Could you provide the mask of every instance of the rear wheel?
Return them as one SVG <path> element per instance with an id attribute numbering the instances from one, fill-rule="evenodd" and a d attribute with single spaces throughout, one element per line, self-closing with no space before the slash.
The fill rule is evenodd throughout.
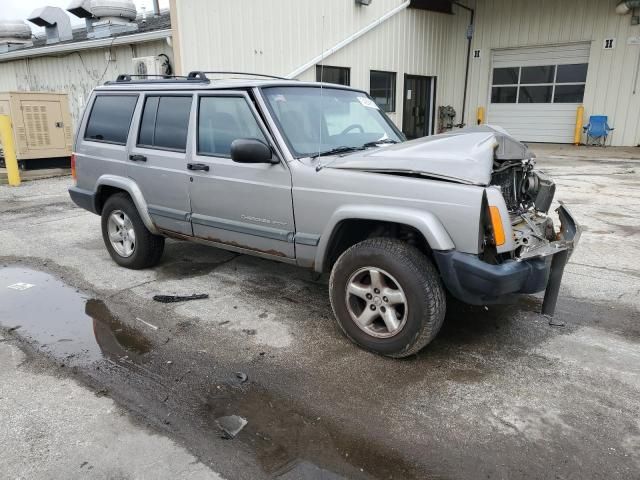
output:
<path id="1" fill-rule="evenodd" d="M 132 269 L 142 269 L 152 267 L 158 263 L 162 255 L 164 247 L 164 237 L 152 234 L 145 226 L 134 204 L 126 193 L 117 193 L 108 198 L 102 210 L 102 231 L 103 239 L 109 253 L 114 261 L 124 267 Z"/>
<path id="2" fill-rule="evenodd" d="M 437 270 L 428 258 L 416 248 L 402 241 L 386 238 L 375 238 L 358 243 L 343 253 L 333 267 L 330 280 L 330 293 L 333 310 L 338 324 L 347 337 L 364 348 L 383 355 L 394 357 L 405 357 L 416 353 L 435 338 L 444 320 L 446 307 L 445 294 Z"/>

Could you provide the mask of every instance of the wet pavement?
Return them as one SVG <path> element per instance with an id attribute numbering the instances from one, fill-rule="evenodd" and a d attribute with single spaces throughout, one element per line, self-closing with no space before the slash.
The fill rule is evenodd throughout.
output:
<path id="1" fill-rule="evenodd" d="M 145 272 L 120 269 L 109 260 L 99 234 L 99 218 L 72 208 L 48 211 L 36 207 L 43 202 L 65 202 L 62 180 L 29 185 L 4 206 L 0 192 L 0 332 L 4 339 L 27 353 L 19 369 L 74 382 L 114 401 L 138 428 L 171 439 L 225 478 L 410 478 L 639 478 L 640 462 L 640 275 L 637 206 L 640 177 L 631 161 L 606 164 L 560 160 L 543 164 L 553 174 L 558 173 L 559 193 L 586 227 L 581 245 L 567 268 L 557 315 L 567 325 L 553 328 L 539 313 L 541 297 L 525 296 L 516 305 L 469 307 L 451 301 L 443 329 L 435 341 L 417 356 L 402 361 L 381 358 L 359 350 L 341 336 L 333 323 L 325 279 L 315 280 L 307 272 L 288 266 L 191 244 L 168 242 L 161 266 Z M 208 293 L 209 299 L 168 305 L 153 302 L 152 295 Z M 220 428 L 220 417 L 240 416 L 248 422 L 232 440 Z M 0 388 L 0 412 L 13 410 L 2 399 L 10 396 Z M 37 451 L 31 439 L 17 453 Z M 624 245 L 612 253 L 604 245 Z M 21 205 L 31 209 L 28 215 L 19 214 Z M 12 438 L 3 441 L 13 449 Z M 11 474 L 21 475 L 17 465 Z"/>
<path id="2" fill-rule="evenodd" d="M 78 290 L 65 284 L 50 274 L 23 267 L 0 268 L 0 325 L 11 331 L 16 331 L 27 340 L 37 345 L 38 349 L 72 366 L 90 364 L 103 359 L 118 359 L 126 357 L 141 363 L 151 348 L 151 343 L 137 330 L 117 320 L 101 300 L 89 298 Z"/>

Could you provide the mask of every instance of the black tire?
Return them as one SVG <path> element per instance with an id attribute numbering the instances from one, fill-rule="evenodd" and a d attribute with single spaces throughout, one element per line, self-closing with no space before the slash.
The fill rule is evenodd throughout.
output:
<path id="1" fill-rule="evenodd" d="M 131 269 L 138 270 L 152 267 L 158 264 L 163 253 L 165 240 L 164 237 L 152 234 L 146 227 L 129 195 L 125 193 L 118 193 L 108 197 L 102 210 L 101 220 L 102 234 L 105 245 L 112 259 L 119 265 Z M 123 212 L 130 218 L 135 234 L 135 246 L 131 255 L 127 257 L 119 254 L 114 248 L 109 240 L 108 221 L 111 213 L 118 210 Z"/>
<path id="2" fill-rule="evenodd" d="M 355 343 L 363 348 L 381 355 L 397 358 L 409 356 L 418 352 L 435 338 L 443 323 L 446 309 L 446 296 L 438 273 L 431 260 L 416 248 L 400 240 L 388 238 L 375 238 L 363 241 L 346 250 L 339 258 L 332 269 L 329 286 L 331 303 L 338 325 L 346 336 Z M 347 306 L 347 285 L 352 275 L 367 267 L 381 269 L 389 273 L 404 292 L 408 310 L 404 326 L 390 338 L 379 338 L 366 332 L 352 319 Z"/>

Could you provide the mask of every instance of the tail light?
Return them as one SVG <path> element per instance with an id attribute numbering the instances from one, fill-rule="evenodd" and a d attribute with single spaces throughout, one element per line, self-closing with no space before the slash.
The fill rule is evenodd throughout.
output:
<path id="1" fill-rule="evenodd" d="M 76 168 L 76 156 L 74 152 L 71 156 L 71 174 L 74 181 L 78 180 L 77 179 Z"/>
<path id="2" fill-rule="evenodd" d="M 499 209 L 495 206 L 489 206 L 489 214 L 491 226 L 492 238 L 492 243 L 496 246 L 500 246 L 505 243 L 506 239 L 504 228 Z"/>

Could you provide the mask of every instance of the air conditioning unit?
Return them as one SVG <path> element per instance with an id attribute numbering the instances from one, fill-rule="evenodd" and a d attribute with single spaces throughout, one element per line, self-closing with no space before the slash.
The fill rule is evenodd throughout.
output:
<path id="1" fill-rule="evenodd" d="M 150 56 L 146 57 L 140 57 L 132 59 L 133 67 L 133 74 L 142 76 L 136 78 L 146 78 L 147 74 L 148 75 L 156 76 L 165 74 L 162 64 L 162 60 L 158 57 L 154 56 Z"/>

